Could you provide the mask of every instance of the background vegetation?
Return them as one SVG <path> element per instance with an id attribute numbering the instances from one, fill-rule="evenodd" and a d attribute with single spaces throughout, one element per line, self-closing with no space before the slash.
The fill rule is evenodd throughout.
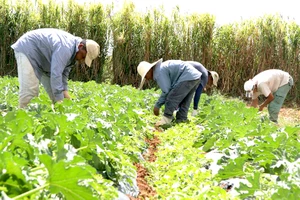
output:
<path id="1" fill-rule="evenodd" d="M 10 47 L 21 35 L 30 30 L 45 27 L 59 28 L 84 38 L 93 39 L 99 43 L 101 48 L 101 56 L 93 64 L 91 68 L 83 67 L 83 70 L 77 66 L 72 70 L 70 78 L 74 80 L 85 81 L 94 80 L 98 82 L 109 81 L 114 84 L 138 86 L 140 81 L 136 68 L 140 61 L 145 60 L 153 62 L 161 58 L 165 60 L 172 59 L 194 60 L 202 63 L 210 70 L 216 70 L 220 75 L 220 82 L 218 88 L 222 93 L 232 96 L 242 96 L 244 93 L 242 85 L 247 80 L 263 70 L 274 68 L 285 70 L 293 76 L 295 84 L 288 98 L 290 102 L 300 102 L 299 93 L 300 89 L 299 76 L 299 64 L 300 30 L 299 25 L 294 22 L 284 20 L 280 15 L 268 15 L 254 20 L 217 26 L 214 15 L 204 14 L 181 15 L 179 7 L 169 16 L 164 14 L 163 7 L 143 13 L 138 13 L 132 3 L 124 4 L 121 10 L 114 12 L 113 5 L 105 7 L 100 3 L 87 6 L 79 5 L 72 0 L 69 0 L 67 4 L 57 4 L 51 0 L 46 5 L 40 0 L 33 2 L 29 0 L 19 1 L 14 4 L 7 0 L 1 0 L 0 12 L 1 16 L 0 21 L 0 75 L 17 76 L 17 70 L 13 51 Z M 147 87 L 154 86 L 148 83 Z"/>

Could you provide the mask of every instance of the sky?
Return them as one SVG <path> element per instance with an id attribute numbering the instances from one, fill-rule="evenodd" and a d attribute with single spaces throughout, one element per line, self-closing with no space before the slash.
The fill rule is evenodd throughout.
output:
<path id="1" fill-rule="evenodd" d="M 113 1 L 116 9 L 120 9 L 125 1 L 130 1 L 134 3 L 136 7 L 137 11 L 143 12 L 150 9 L 157 8 L 162 4 L 167 14 L 171 13 L 173 9 L 178 5 L 182 14 L 197 13 L 208 13 L 216 16 L 216 21 L 219 25 L 235 22 L 240 22 L 241 20 L 252 19 L 262 17 L 266 14 L 279 14 L 285 19 L 290 21 L 294 21 L 300 25 L 300 11 L 298 5 L 298 0 L 74 0 L 82 4 L 89 2 L 99 2 L 105 4 L 111 4 Z"/>

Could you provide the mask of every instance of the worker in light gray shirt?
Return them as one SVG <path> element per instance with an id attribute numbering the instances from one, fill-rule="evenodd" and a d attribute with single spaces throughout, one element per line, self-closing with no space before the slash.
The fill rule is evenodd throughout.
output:
<path id="1" fill-rule="evenodd" d="M 81 38 L 73 35 L 62 30 L 49 28 L 44 28 L 42 29 L 33 30 L 26 33 L 22 36 L 11 46 L 14 50 L 18 68 L 19 90 L 19 107 L 23 108 L 27 106 L 31 99 L 39 94 L 39 83 L 41 82 L 53 103 L 60 102 L 65 98 L 70 98 L 68 91 L 68 85 L 67 81 L 71 68 L 75 63 L 75 61 L 79 61 L 81 63 L 85 62 L 87 66 L 91 65 L 93 59 L 98 58 L 100 51 L 100 47 L 95 41 Z"/>
<path id="2" fill-rule="evenodd" d="M 140 88 L 141 89 L 146 79 L 147 80 L 152 80 L 156 81 L 162 92 L 159 98 L 154 107 L 153 111 L 156 116 L 159 116 L 159 111 L 162 105 L 165 105 L 164 115 L 161 120 L 156 123 L 156 127 L 168 124 L 172 121 L 173 117 L 173 113 L 176 108 L 180 107 L 179 111 L 176 114 L 176 122 L 182 122 L 187 121 L 187 117 L 189 108 L 195 91 L 199 84 L 201 79 L 201 72 L 200 72 L 187 62 L 179 60 L 168 60 L 163 63 L 161 59 L 153 63 L 151 63 L 144 61 L 140 62 L 137 68 L 138 72 L 142 78 Z"/>

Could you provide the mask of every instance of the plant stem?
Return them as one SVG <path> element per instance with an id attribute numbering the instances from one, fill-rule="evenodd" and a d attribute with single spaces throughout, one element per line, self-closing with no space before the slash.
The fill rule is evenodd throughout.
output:
<path id="1" fill-rule="evenodd" d="M 21 199 L 22 198 L 30 195 L 38 191 L 43 189 L 44 188 L 49 186 L 49 182 L 48 184 L 46 184 L 40 187 L 36 188 L 24 193 L 13 198 L 11 199 L 14 200 Z"/>
<path id="2" fill-rule="evenodd" d="M 84 149 L 88 147 L 89 146 L 83 146 L 85 147 L 81 147 L 77 149 L 76 148 L 76 152 Z"/>
<path id="3" fill-rule="evenodd" d="M 46 166 L 38 166 L 40 167 L 32 168 L 30 171 L 32 172 L 42 169 L 46 168 L 44 167 Z"/>

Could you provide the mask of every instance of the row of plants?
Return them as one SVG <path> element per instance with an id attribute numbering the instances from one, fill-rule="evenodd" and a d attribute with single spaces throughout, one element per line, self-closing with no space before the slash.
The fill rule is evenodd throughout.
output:
<path id="1" fill-rule="evenodd" d="M 107 81 L 121 85 L 127 85 L 138 86 L 140 80 L 136 70 L 140 61 L 145 60 L 152 62 L 161 58 L 165 60 L 172 59 L 193 60 L 198 61 L 205 65 L 208 69 L 217 71 L 220 75 L 219 88 L 221 92 L 234 96 L 243 96 L 243 83 L 261 71 L 272 68 L 277 68 L 287 71 L 294 77 L 295 86 L 291 91 L 288 100 L 299 102 L 299 85 L 298 81 L 299 73 L 299 47 L 300 27 L 293 21 L 287 20 L 278 15 L 268 15 L 252 20 L 246 20 L 220 26 L 216 24 L 215 15 L 192 13 L 188 15 L 182 14 L 179 7 L 175 8 L 170 16 L 165 14 L 163 6 L 149 10 L 144 13 L 137 11 L 133 3 L 127 2 L 117 11 L 114 4 L 106 5 L 95 3 L 87 5 L 78 4 L 73 0 L 59 4 L 52 0 L 46 1 L 37 0 L 17 1 L 1 0 L 0 12 L 1 16 L 0 23 L 0 75 L 17 75 L 17 70 L 14 55 L 10 46 L 24 33 L 33 29 L 47 27 L 59 28 L 81 37 L 93 39 L 99 43 L 101 48 L 101 55 L 93 64 L 93 68 L 73 68 L 70 76 L 72 80 L 88 81 L 93 80 L 100 82 Z M 145 86 L 152 87 L 152 83 Z"/>
<path id="2" fill-rule="evenodd" d="M 51 101 L 42 87 L 39 96 L 33 99 L 27 109 L 18 109 L 18 79 L 4 76 L 0 81 L 0 90 L 1 94 L 0 107 L 1 116 L 0 121 L 0 198 L 6 199 L 116 199 L 122 193 L 128 194 L 122 185 L 128 185 L 133 187 L 133 182 L 136 178 L 137 174 L 134 163 L 139 162 L 141 153 L 148 149 L 144 139 L 151 135 L 142 131 L 147 122 L 140 116 L 147 111 L 150 98 L 141 98 L 139 91 L 129 86 L 120 87 L 116 85 L 98 84 L 93 81 L 85 83 L 69 81 L 69 91 L 73 99 L 51 106 Z"/>
<path id="3" fill-rule="evenodd" d="M 190 117 L 190 122 L 186 124 L 177 124 L 167 129 L 162 133 L 158 133 L 161 142 L 158 148 L 157 158 L 155 162 L 147 164 L 151 176 L 147 179 L 156 190 L 159 199 L 236 199 L 252 200 L 256 199 L 289 200 L 296 200 L 300 198 L 300 162 L 299 157 L 300 145 L 298 145 L 300 138 L 300 125 L 278 126 L 269 121 L 266 111 L 258 115 L 257 109 L 246 106 L 245 102 L 235 99 L 228 99 L 215 93 L 212 97 L 203 93 L 199 107 L 200 113 L 195 117 Z"/>
<path id="4" fill-rule="evenodd" d="M 161 132 L 153 132 L 154 123 L 159 119 L 150 112 L 160 92 L 153 90 L 138 90 L 130 86 L 121 86 L 106 84 L 98 84 L 93 81 L 85 83 L 70 81 L 70 93 L 73 100 L 66 100 L 61 104 L 56 104 L 54 108 L 42 87 L 40 97 L 34 98 L 27 109 L 18 109 L 18 84 L 16 78 L 4 77 L 0 79 L 1 98 L 0 103 L 1 116 L 0 121 L 0 197 L 8 199 L 117 199 L 121 192 L 128 193 L 122 189 L 122 185 L 134 186 L 134 181 L 137 175 L 134 163 L 142 163 L 149 171 L 148 182 L 156 191 L 157 195 L 153 199 L 277 199 L 297 200 L 300 195 L 300 180 L 299 174 L 300 166 L 299 155 L 300 125 L 278 127 L 268 120 L 266 113 L 259 115 L 256 109 L 247 107 L 244 102 L 234 99 L 227 99 L 216 93 L 209 96 L 204 93 L 201 98 L 199 115 L 190 118 L 190 123 L 175 124 Z M 147 148 L 146 138 L 152 138 L 154 134 L 158 135 L 160 141 L 155 162 L 147 162 L 140 157 Z"/>

